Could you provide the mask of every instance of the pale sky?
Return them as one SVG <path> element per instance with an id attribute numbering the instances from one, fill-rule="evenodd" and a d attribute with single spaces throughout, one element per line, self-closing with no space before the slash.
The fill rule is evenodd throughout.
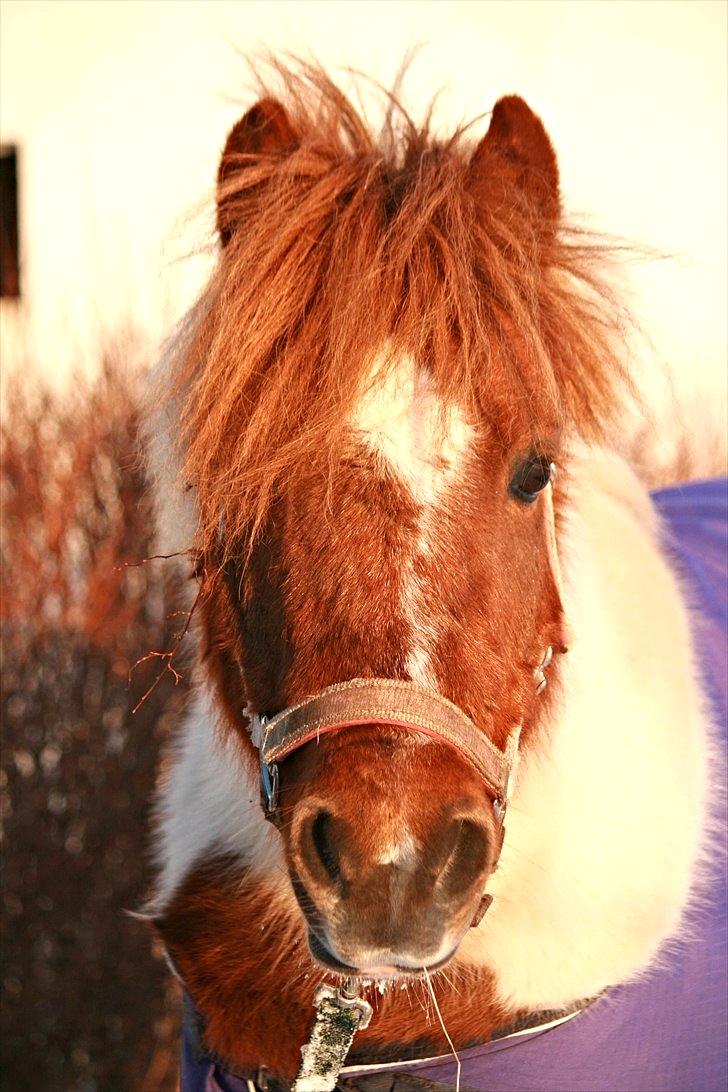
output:
<path id="1" fill-rule="evenodd" d="M 407 49 L 422 44 L 404 93 L 416 114 L 438 88 L 443 90 L 438 117 L 443 128 L 489 110 L 500 94 L 520 92 L 542 117 L 558 151 L 566 204 L 596 226 L 678 257 L 632 273 L 636 310 L 652 337 L 657 355 L 670 361 L 682 383 L 705 385 L 721 396 L 725 385 L 726 331 L 726 11 L 723 0 L 512 0 L 507 2 L 387 0 L 229 2 L 225 0 L 3 0 L 0 66 L 0 141 L 19 146 L 21 174 L 21 226 L 24 275 L 23 338 L 55 376 L 117 326 L 128 320 L 155 338 L 193 301 L 212 258 L 183 259 L 210 239 L 212 185 L 225 132 L 250 103 L 239 53 L 289 50 L 314 55 L 330 67 L 350 65 L 389 83 Z M 0 304 L 5 360 L 13 356 L 19 324 L 16 304 Z"/>

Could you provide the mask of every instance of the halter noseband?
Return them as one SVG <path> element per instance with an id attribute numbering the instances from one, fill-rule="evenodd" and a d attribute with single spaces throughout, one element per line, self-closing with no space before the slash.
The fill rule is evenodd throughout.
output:
<path id="1" fill-rule="evenodd" d="M 491 798 L 496 821 L 502 827 L 518 750 L 520 724 L 511 733 L 502 752 L 470 719 L 464 712 L 446 698 L 411 681 L 383 678 L 360 678 L 332 685 L 271 717 L 254 716 L 251 725 L 251 736 L 259 751 L 260 760 L 262 800 L 266 817 L 276 825 L 280 822 L 278 810 L 279 780 L 278 763 L 303 745 L 333 731 L 369 724 L 387 725 L 415 732 L 444 742 L 468 760 L 481 777 Z"/>

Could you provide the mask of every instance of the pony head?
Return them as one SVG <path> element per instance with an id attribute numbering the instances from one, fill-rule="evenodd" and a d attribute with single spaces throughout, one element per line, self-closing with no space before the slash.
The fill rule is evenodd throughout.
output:
<path id="1" fill-rule="evenodd" d="M 562 236 L 557 161 L 543 125 L 522 99 L 511 95 L 495 104 L 487 134 L 474 146 L 464 128 L 444 142 L 413 123 L 393 99 L 382 133 L 375 137 L 351 104 L 320 71 L 286 76 L 286 104 L 267 94 L 229 133 L 218 172 L 217 217 L 222 253 L 179 366 L 180 451 L 197 506 L 197 546 L 205 576 L 200 612 L 204 664 L 217 690 L 225 732 L 241 741 L 241 766 L 257 777 L 257 753 L 248 733 L 255 716 L 275 714 L 331 685 L 356 678 L 408 680 L 451 701 L 502 751 L 519 732 L 522 747 L 538 746 L 541 710 L 557 686 L 540 695 L 548 654 L 565 652 L 569 637 L 561 599 L 557 545 L 562 492 L 568 484 L 568 438 L 599 435 L 614 408 L 620 374 L 610 343 L 614 331 L 598 289 L 589 248 Z M 374 713 L 362 724 L 329 733 L 299 748 L 281 763 L 279 825 L 288 871 L 316 961 L 336 971 L 380 976 L 437 967 L 450 959 L 471 922 L 498 856 L 502 834 L 492 795 L 467 757 L 444 740 L 388 723 Z"/>

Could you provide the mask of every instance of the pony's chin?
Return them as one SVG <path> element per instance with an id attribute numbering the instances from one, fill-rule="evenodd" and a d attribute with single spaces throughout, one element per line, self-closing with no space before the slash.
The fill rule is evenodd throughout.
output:
<path id="1" fill-rule="evenodd" d="M 436 972 L 446 965 L 454 956 L 457 946 L 450 951 L 445 957 L 432 963 L 419 966 L 390 964 L 361 967 L 356 967 L 342 962 L 328 949 L 314 932 L 309 929 L 308 936 L 309 951 L 315 962 L 327 971 L 343 976 L 352 977 L 368 980 L 375 980 L 401 978 L 421 978 L 427 973 Z"/>

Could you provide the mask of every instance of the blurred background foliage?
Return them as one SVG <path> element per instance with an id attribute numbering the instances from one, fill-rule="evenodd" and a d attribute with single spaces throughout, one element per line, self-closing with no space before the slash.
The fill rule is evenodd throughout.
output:
<path id="1" fill-rule="evenodd" d="M 109 354 L 96 381 L 70 383 L 62 396 L 29 391 L 30 384 L 13 383 L 6 392 L 2 426 L 2 766 L 0 774 L 3 851 L 2 938 L 2 1083 L 14 1092 L 165 1092 L 177 1085 L 178 999 L 161 954 L 146 926 L 125 912 L 142 906 L 151 878 L 148 829 L 159 747 L 184 706 L 187 672 L 176 687 L 162 660 L 150 659 L 131 670 L 147 652 L 171 649 L 185 619 L 174 612 L 183 574 L 175 560 L 143 560 L 154 553 L 152 513 L 140 451 L 138 382 L 130 378 L 129 364 Z M 136 713 L 132 711 L 161 671 L 162 677 Z"/>

